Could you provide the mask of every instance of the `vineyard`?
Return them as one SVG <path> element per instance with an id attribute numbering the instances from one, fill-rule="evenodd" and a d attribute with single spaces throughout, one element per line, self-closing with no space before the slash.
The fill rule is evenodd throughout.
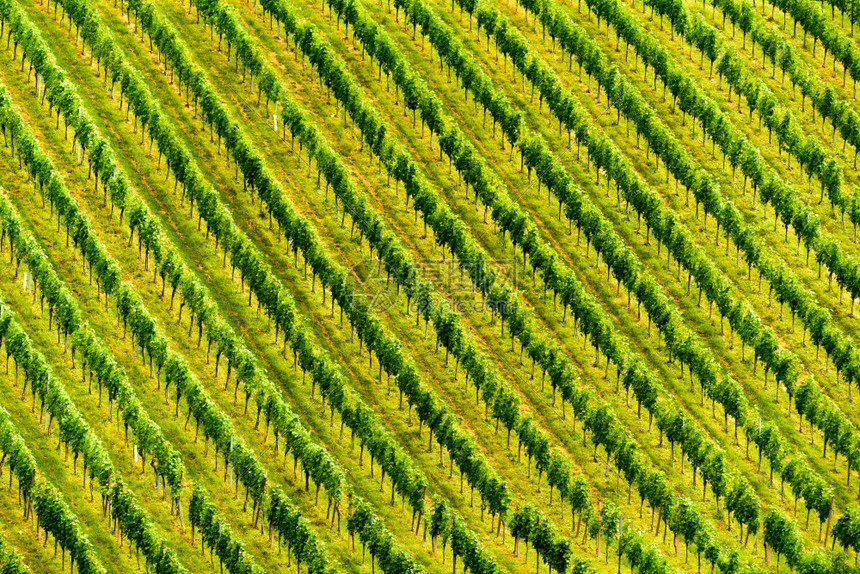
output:
<path id="1" fill-rule="evenodd" d="M 0 573 L 311 574 L 573 573 L 850 574 L 860 571 L 860 395 L 860 248 L 860 109 L 855 88 L 860 77 L 860 5 L 844 0 L 0 0 L 0 358 Z"/>

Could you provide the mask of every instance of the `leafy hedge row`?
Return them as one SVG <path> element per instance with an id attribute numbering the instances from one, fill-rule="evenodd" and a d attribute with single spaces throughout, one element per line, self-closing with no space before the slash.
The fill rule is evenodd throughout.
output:
<path id="1" fill-rule="evenodd" d="M 4 539 L 0 538 L 0 574 L 29 574 L 31 571 L 23 561 L 19 553 L 13 548 L 9 546 L 8 542 Z"/>
<path id="2" fill-rule="evenodd" d="M 193 489 L 189 502 L 189 518 L 192 534 L 192 545 L 194 544 L 195 530 L 200 530 L 201 549 L 206 545 L 219 557 L 219 563 L 222 570 L 225 566 L 227 571 L 234 574 L 265 574 L 265 570 L 259 566 L 245 548 L 243 543 L 236 538 L 229 524 L 218 511 L 217 507 L 210 499 L 207 491 L 202 485 L 198 484 Z M 337 571 L 332 567 L 325 565 L 324 554 L 320 553 L 318 558 L 309 560 L 307 571 L 311 574 L 331 572 L 332 574 Z"/>

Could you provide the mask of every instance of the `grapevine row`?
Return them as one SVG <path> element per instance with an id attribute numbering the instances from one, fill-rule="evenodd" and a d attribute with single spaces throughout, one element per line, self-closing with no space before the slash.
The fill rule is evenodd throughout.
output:
<path id="1" fill-rule="evenodd" d="M 10 547 L 6 539 L 0 538 L 0 571 L 4 574 L 30 574 L 31 570 L 24 563 L 20 555 L 15 549 Z M 3 449 L 4 452 L 8 452 L 8 449 Z"/>
<path id="2" fill-rule="evenodd" d="M 191 543 L 194 544 L 195 530 L 200 530 L 201 548 L 205 543 L 218 555 L 222 570 L 226 566 L 228 572 L 232 574 L 265 574 L 265 570 L 258 565 L 233 533 L 232 529 L 215 505 L 209 498 L 208 491 L 199 484 L 194 487 L 189 502 L 189 516 L 192 538 Z M 310 534 L 314 553 L 307 561 L 309 572 L 327 572 L 326 568 L 319 566 L 320 562 L 324 563 L 325 554 L 315 536 Z M 334 574 L 335 570 L 331 567 L 328 571 Z"/>

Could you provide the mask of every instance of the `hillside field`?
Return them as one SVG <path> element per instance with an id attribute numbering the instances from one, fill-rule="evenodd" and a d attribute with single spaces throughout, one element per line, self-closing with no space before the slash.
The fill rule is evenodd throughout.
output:
<path id="1" fill-rule="evenodd" d="M 849 574 L 860 569 L 860 307 L 860 201 L 859 6 L 848 0 L 0 0 L 0 349 L 0 573 L 313 574 L 572 573 Z"/>

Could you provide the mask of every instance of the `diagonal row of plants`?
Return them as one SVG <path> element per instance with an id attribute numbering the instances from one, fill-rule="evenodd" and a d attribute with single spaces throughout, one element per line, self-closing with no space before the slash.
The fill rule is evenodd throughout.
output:
<path id="1" fill-rule="evenodd" d="M 6 574 L 29 574 L 31 571 L 25 563 L 20 555 L 15 549 L 11 547 L 8 541 L 4 538 L 0 537 L 0 570 Z M 13 440 L 7 439 L 10 446 Z M 9 452 L 6 448 L 3 450 Z"/>

